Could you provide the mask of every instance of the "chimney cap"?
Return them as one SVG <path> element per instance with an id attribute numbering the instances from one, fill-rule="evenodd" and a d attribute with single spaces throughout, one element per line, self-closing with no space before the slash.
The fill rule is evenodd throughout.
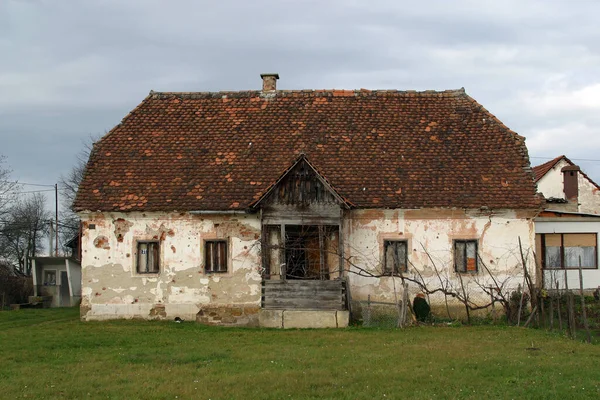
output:
<path id="1" fill-rule="evenodd" d="M 264 79 L 266 77 L 274 77 L 275 79 L 279 79 L 279 74 L 277 73 L 262 73 L 261 72 L 260 77 Z"/>
<path id="2" fill-rule="evenodd" d="M 580 171 L 580 167 L 576 165 L 570 165 L 563 167 L 561 170 L 561 172 L 574 171 Z"/>

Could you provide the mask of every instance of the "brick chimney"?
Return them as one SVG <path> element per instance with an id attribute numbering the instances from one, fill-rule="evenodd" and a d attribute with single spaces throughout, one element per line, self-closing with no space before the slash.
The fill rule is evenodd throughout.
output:
<path id="1" fill-rule="evenodd" d="M 263 85 L 262 90 L 264 92 L 271 92 L 276 91 L 277 81 L 279 77 L 278 73 L 264 73 L 260 75 L 263 81 Z"/>
<path id="2" fill-rule="evenodd" d="M 576 206 L 578 203 L 578 174 L 580 170 L 580 167 L 575 165 L 570 165 L 562 168 L 561 171 L 563 173 L 563 177 L 564 191 L 566 199 L 570 202 L 573 202 Z"/>

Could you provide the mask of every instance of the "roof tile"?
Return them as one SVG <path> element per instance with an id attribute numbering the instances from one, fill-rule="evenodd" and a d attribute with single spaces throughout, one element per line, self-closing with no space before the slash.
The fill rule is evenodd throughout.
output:
<path id="1" fill-rule="evenodd" d="M 75 210 L 108 211 L 173 211 L 245 209 L 254 202 L 303 154 L 328 181 L 340 196 L 356 207 L 404 208 L 447 207 L 533 208 L 539 205 L 524 139 L 510 130 L 462 90 L 437 92 L 369 91 L 362 90 L 282 91 L 265 94 L 259 91 L 232 92 L 164 93 L 153 92 L 94 146 L 75 204 Z"/>

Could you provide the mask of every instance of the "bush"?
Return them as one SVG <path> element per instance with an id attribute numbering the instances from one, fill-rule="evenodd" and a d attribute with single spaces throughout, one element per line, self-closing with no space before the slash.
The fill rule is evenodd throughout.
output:
<path id="1" fill-rule="evenodd" d="M 0 264 L 0 304 L 5 306 L 16 303 L 24 303 L 28 302 L 28 297 L 33 294 L 33 282 L 31 277 L 20 276 L 15 274 L 11 266 L 7 264 Z"/>
<path id="2" fill-rule="evenodd" d="M 509 300 L 508 309 L 505 309 L 507 320 L 509 322 L 516 323 L 518 319 L 519 310 L 521 309 L 522 315 L 522 319 L 528 312 L 527 307 L 530 299 L 530 295 L 527 292 L 523 293 L 519 290 L 511 292 Z M 521 296 L 522 298 L 522 304 L 521 301 Z"/>

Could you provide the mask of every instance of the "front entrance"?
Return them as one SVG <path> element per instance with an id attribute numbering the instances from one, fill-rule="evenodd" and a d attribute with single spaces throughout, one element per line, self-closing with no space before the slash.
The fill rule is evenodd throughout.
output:
<path id="1" fill-rule="evenodd" d="M 345 201 L 316 170 L 302 154 L 289 169 L 285 171 L 276 184 L 252 206 L 262 211 L 262 261 L 264 278 L 271 280 L 329 280 L 343 277 L 343 251 L 342 218 L 344 210 L 350 207 Z"/>
<path id="2" fill-rule="evenodd" d="M 339 225 L 271 225 L 265 227 L 263 253 L 264 251 L 265 279 L 310 280 L 329 280 L 340 276 Z"/>
<path id="3" fill-rule="evenodd" d="M 329 280 L 329 273 L 327 259 L 327 250 L 332 251 L 326 247 L 325 226 L 303 225 L 291 225 L 286 227 L 285 249 L 286 267 L 286 279 L 306 279 Z"/>

